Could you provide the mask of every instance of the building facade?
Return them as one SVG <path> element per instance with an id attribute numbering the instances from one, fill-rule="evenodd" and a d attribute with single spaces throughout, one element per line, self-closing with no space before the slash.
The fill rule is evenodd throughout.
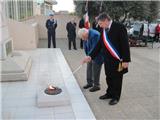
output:
<path id="1" fill-rule="evenodd" d="M 22 20 L 30 17 L 34 15 L 33 12 L 33 0 L 24 0 L 26 1 L 22 0 L 7 0 L 5 4 L 6 6 L 6 16 L 11 19 L 18 20 L 16 21 L 20 21 Z"/>
<path id="2" fill-rule="evenodd" d="M 53 9 L 53 5 L 56 5 L 58 3 L 54 0 L 45 0 L 41 3 L 40 7 L 41 5 L 40 9 L 41 7 L 41 14 L 48 16 L 49 14 L 54 13 Z"/>
<path id="3" fill-rule="evenodd" d="M 52 12 L 53 12 L 52 7 L 55 3 L 56 4 L 58 3 L 54 0 L 36 0 L 38 1 L 34 0 L 7 0 L 5 1 L 6 9 L 6 16 L 11 19 L 17 20 L 18 21 L 22 21 L 26 19 L 28 19 L 36 15 L 40 15 L 42 14 L 47 15 Z"/>

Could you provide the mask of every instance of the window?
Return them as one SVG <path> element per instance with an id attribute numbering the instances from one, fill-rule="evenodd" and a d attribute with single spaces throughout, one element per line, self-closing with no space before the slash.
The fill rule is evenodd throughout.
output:
<path id="1" fill-rule="evenodd" d="M 29 17 L 33 15 L 33 1 L 27 1 L 27 16 Z"/>
<path id="2" fill-rule="evenodd" d="M 9 18 L 14 19 L 22 20 L 28 17 L 33 16 L 33 0 L 8 0 L 7 3 L 8 8 L 7 9 L 8 13 L 7 13 Z"/>

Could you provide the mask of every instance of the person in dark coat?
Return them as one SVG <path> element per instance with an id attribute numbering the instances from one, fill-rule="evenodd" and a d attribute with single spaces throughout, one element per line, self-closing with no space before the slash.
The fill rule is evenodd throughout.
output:
<path id="1" fill-rule="evenodd" d="M 82 28 L 84 28 L 84 24 L 85 22 L 83 16 L 79 22 L 79 26 L 80 30 Z M 83 49 L 83 41 L 84 40 L 80 39 L 80 48 Z"/>
<path id="2" fill-rule="evenodd" d="M 158 43 L 159 42 L 160 34 L 160 24 L 157 24 L 156 28 L 155 29 L 155 39 Z"/>
<path id="3" fill-rule="evenodd" d="M 140 32 L 139 37 L 142 38 L 143 36 L 144 28 L 144 24 L 142 24 L 140 30 Z"/>
<path id="4" fill-rule="evenodd" d="M 67 23 L 66 27 L 68 34 L 67 33 L 68 41 L 68 45 L 70 51 L 71 49 L 71 43 L 73 43 L 73 47 L 76 51 L 77 50 L 76 45 L 76 24 L 74 20 L 75 19 L 71 20 L 71 21 Z"/>
<path id="5" fill-rule="evenodd" d="M 107 49 L 106 39 L 107 37 L 101 36 L 102 37 L 92 52 L 87 56 L 83 59 L 82 63 L 85 63 L 90 61 L 95 58 L 100 51 L 101 50 L 103 50 L 104 63 L 106 78 L 106 80 L 108 87 L 105 94 L 99 97 L 101 98 L 98 98 L 102 100 L 105 99 L 112 99 L 109 101 L 109 105 L 114 105 L 118 103 L 120 99 L 121 94 L 122 84 L 123 74 L 127 73 L 128 71 L 128 67 L 129 63 L 131 60 L 130 55 L 130 51 L 129 47 L 127 31 L 124 25 L 120 23 L 116 22 L 113 22 L 110 17 L 105 13 L 103 13 L 99 15 L 98 19 L 98 23 L 101 28 L 103 28 L 105 34 L 103 35 L 107 35 L 110 42 L 112 45 L 112 49 L 114 46 L 116 52 L 119 53 L 120 61 L 114 57 L 112 53 L 108 47 Z"/>
<path id="6" fill-rule="evenodd" d="M 55 38 L 56 34 L 57 22 L 54 18 L 54 15 L 52 14 L 50 14 L 50 18 L 46 21 L 46 27 L 48 31 L 47 34 L 48 32 L 48 48 L 52 47 L 51 46 L 51 41 L 52 39 L 53 47 L 56 48 L 56 39 Z"/>

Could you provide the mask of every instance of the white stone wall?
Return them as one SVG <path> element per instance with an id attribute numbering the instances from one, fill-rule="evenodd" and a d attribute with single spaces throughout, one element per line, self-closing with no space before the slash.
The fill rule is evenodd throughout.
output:
<path id="1" fill-rule="evenodd" d="M 37 48 L 38 40 L 38 30 L 37 32 L 38 27 L 36 23 L 28 24 L 24 22 L 18 22 L 14 20 L 9 19 L 10 20 L 8 20 L 9 32 L 13 39 L 13 45 L 15 50 L 28 50 Z"/>
<path id="2" fill-rule="evenodd" d="M 8 39 L 9 37 L 8 28 L 6 20 L 5 11 L 5 4 L 3 0 L 1 0 L 0 3 L 0 40 L 1 42 Z"/>
<path id="3" fill-rule="evenodd" d="M 11 54 L 12 51 L 12 44 L 10 44 L 11 46 L 9 48 L 11 50 L 8 55 L 7 53 L 8 47 L 7 49 L 6 47 L 6 43 L 8 42 L 12 43 L 11 39 L 12 40 L 9 33 L 7 23 L 6 17 L 5 12 L 6 14 L 5 9 L 5 2 L 6 1 L 2 0 L 0 2 L 0 60 L 2 60 L 6 59 L 9 54 Z"/>

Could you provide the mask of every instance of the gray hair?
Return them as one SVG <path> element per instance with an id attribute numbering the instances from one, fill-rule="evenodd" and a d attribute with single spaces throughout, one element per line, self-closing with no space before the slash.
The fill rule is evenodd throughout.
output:
<path id="1" fill-rule="evenodd" d="M 78 35 L 81 39 L 83 35 L 83 34 L 89 31 L 87 30 L 89 29 L 83 28 L 81 29 L 78 30 Z"/>

